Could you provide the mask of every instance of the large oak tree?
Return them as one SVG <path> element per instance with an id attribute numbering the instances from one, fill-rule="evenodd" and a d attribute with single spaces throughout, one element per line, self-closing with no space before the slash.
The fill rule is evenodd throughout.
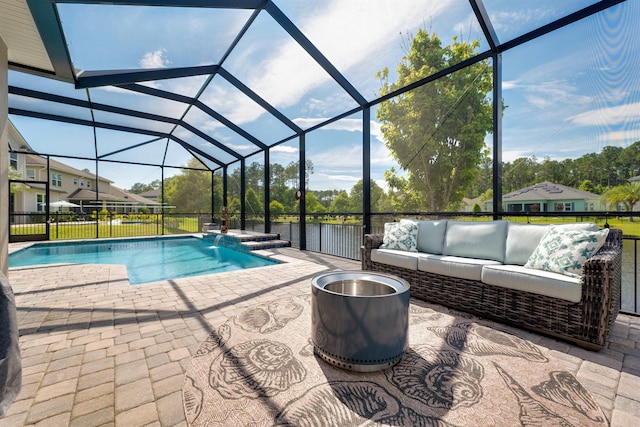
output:
<path id="1" fill-rule="evenodd" d="M 476 176 L 478 166 L 487 154 L 484 142 L 485 137 L 492 129 L 492 106 L 488 95 L 492 88 L 492 69 L 485 60 L 380 103 L 377 113 L 385 143 L 403 171 L 386 173 L 390 189 L 403 197 L 393 199 L 401 205 L 395 209 L 401 209 L 418 206 L 432 212 L 454 209 L 463 197 L 466 188 L 472 184 Z M 462 42 L 454 38 L 452 44 L 444 46 L 436 35 L 420 29 L 411 41 L 409 50 L 396 69 L 398 80 L 389 83 L 389 71 L 386 67 L 376 75 L 382 82 L 380 95 L 385 95 L 473 56 L 479 45 L 478 41 Z"/>

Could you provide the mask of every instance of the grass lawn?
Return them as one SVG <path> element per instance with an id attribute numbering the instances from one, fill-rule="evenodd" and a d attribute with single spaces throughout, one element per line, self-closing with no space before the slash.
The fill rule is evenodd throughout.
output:
<path id="1" fill-rule="evenodd" d="M 60 240 L 94 238 L 98 237 L 102 238 L 119 237 L 133 237 L 188 233 L 198 233 L 198 219 L 190 217 L 173 217 L 165 220 L 164 225 L 159 221 L 140 221 L 129 223 L 121 223 L 99 222 L 96 226 L 96 222 L 63 222 L 50 224 L 49 231 L 50 240 Z M 36 224 L 11 225 L 11 234 L 16 235 L 23 235 L 46 234 L 46 228 L 44 223 Z"/>

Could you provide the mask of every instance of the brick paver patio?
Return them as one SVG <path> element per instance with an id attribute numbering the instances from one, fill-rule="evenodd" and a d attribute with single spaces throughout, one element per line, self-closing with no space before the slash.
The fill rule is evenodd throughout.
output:
<path id="1" fill-rule="evenodd" d="M 16 297 L 23 365 L 23 389 L 1 422 L 0 426 L 186 426 L 181 391 L 183 376 L 196 349 L 213 329 L 246 307 L 285 296 L 309 294 L 310 280 L 317 272 L 341 269 L 360 269 L 359 262 L 285 247 L 261 252 L 287 262 L 276 266 L 130 286 L 125 267 L 118 265 L 61 265 L 10 269 L 9 276 Z M 640 418 L 640 318 L 620 315 L 614 327 L 607 348 L 597 353 L 527 332 L 515 330 L 518 335 L 551 349 L 592 393 L 599 403 L 613 426 L 638 425 Z"/>

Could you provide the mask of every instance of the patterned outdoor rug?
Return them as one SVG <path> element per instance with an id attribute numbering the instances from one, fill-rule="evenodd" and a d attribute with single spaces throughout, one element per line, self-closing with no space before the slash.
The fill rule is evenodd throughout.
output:
<path id="1" fill-rule="evenodd" d="M 337 368 L 314 356 L 310 339 L 311 317 L 310 297 L 278 300 L 246 310 L 218 328 L 199 348 L 187 371 L 183 386 L 183 399 L 186 417 L 191 426 L 267 426 L 276 425 L 307 426 L 349 426 L 372 425 L 415 426 L 480 426 L 497 425 L 574 426 L 607 425 L 606 418 L 590 394 L 562 364 L 548 355 L 547 351 L 517 337 L 487 326 L 493 323 L 413 299 L 410 306 L 409 351 L 395 367 L 375 373 L 355 373 Z"/>

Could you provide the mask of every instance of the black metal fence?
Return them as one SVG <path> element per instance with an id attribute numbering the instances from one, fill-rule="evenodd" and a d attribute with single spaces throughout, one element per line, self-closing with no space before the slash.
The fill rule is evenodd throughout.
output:
<path id="1" fill-rule="evenodd" d="M 48 238 L 52 240 L 95 238 L 130 237 L 202 232 L 205 223 L 215 222 L 209 214 L 150 214 L 128 215 L 104 214 L 95 218 L 88 216 L 80 217 L 63 212 L 50 213 L 48 227 L 43 214 L 10 214 L 11 228 L 10 237 L 12 241 L 23 240 L 46 239 L 48 231 Z M 363 242 L 363 232 L 362 215 L 354 215 L 338 219 L 334 215 L 321 218 L 310 216 L 306 224 L 306 249 L 340 257 L 356 260 L 361 260 L 360 248 Z M 624 223 L 624 219 L 613 217 L 589 217 L 564 215 L 550 219 L 543 217 L 517 216 L 504 219 L 533 223 L 548 223 L 592 221 L 597 222 L 599 226 L 623 227 L 624 235 L 623 267 L 622 276 L 623 283 L 621 305 L 623 312 L 640 315 L 640 293 L 638 289 L 639 242 L 640 236 L 632 234 L 635 224 Z M 298 218 L 293 216 L 284 216 L 271 223 L 271 232 L 279 234 L 281 239 L 289 240 L 294 248 L 300 248 L 300 224 Z M 433 216 L 409 214 L 405 215 L 382 214 L 374 217 L 371 229 L 373 233 L 384 233 L 384 223 L 405 217 L 418 218 L 433 218 Z M 245 229 L 264 233 L 265 227 L 264 217 L 246 218 Z M 454 218 L 475 221 L 491 220 L 485 215 L 470 215 L 452 214 Z M 231 217 L 229 221 L 229 228 L 240 228 L 240 219 Z"/>
<path id="2" fill-rule="evenodd" d="M 96 238 L 131 237 L 188 233 L 195 233 L 201 231 L 203 223 L 211 221 L 211 215 L 199 214 L 131 214 L 127 215 L 108 213 L 92 215 L 80 215 L 69 212 L 51 212 L 48 217 L 43 213 L 10 213 L 10 241 L 49 240 L 58 240 Z"/>

